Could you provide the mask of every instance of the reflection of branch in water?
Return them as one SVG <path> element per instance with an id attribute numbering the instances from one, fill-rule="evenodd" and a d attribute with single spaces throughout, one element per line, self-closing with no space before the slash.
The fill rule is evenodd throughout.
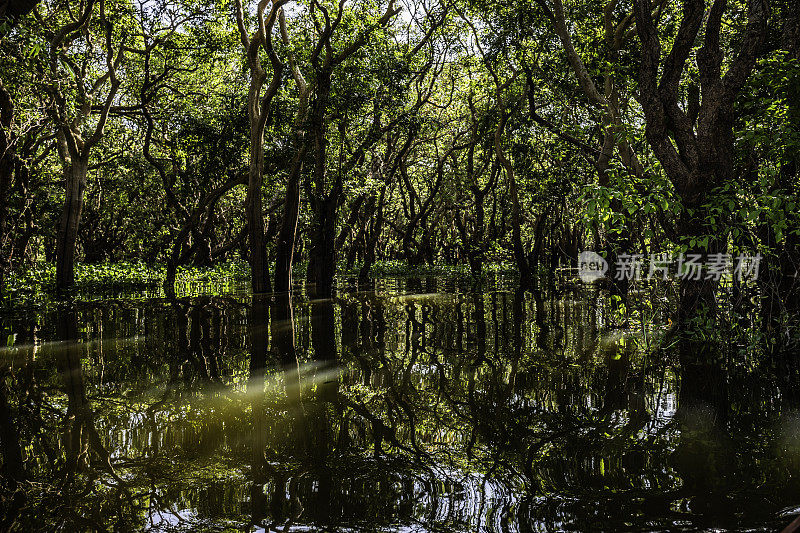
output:
<path id="1" fill-rule="evenodd" d="M 12 410 L 9 404 L 8 399 L 6 380 L 10 372 L 10 368 L 4 367 L 0 369 L 0 445 L 2 449 L 4 481 L 6 476 L 9 478 L 11 490 L 16 489 L 16 485 L 27 477 L 25 471 L 20 443 L 19 433 L 15 424 Z"/>
<path id="2" fill-rule="evenodd" d="M 2 448 L 3 474 L 0 478 L 0 487 L 2 491 L 2 518 L 0 518 L 0 529 L 9 531 L 27 500 L 24 490 L 19 490 L 19 484 L 27 478 L 23 461 L 20 443 L 20 438 L 8 400 L 6 381 L 9 370 L 5 367 L 0 370 L 0 448 Z"/>

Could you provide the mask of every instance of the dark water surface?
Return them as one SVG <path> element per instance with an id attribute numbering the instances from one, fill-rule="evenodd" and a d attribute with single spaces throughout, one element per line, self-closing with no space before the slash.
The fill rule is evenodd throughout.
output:
<path id="1" fill-rule="evenodd" d="M 52 305 L 45 310 L 7 312 L 0 317 L 0 330 L 10 346 L 1 352 L 6 375 L 2 419 L 4 458 L 17 441 L 25 469 L 15 497 L 8 484 L 3 495 L 5 526 L 16 530 L 287 531 L 616 531 L 779 530 L 800 513 L 800 383 L 797 354 L 784 360 L 747 355 L 748 350 L 721 349 L 715 361 L 689 364 L 671 350 L 653 351 L 656 342 L 668 343 L 666 319 L 654 312 L 630 330 L 611 328 L 607 298 L 590 289 L 526 293 L 500 286 L 476 290 L 451 280 L 383 280 L 371 289 L 346 288 L 333 300 L 237 295 L 178 299 L 124 299 Z"/>

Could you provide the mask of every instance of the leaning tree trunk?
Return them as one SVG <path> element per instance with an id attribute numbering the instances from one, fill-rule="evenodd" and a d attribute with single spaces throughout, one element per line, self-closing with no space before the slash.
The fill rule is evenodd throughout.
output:
<path id="1" fill-rule="evenodd" d="M 76 252 L 78 231 L 83 207 L 88 167 L 88 157 L 77 157 L 72 159 L 66 177 L 66 186 L 64 203 L 57 236 L 56 249 L 56 286 L 57 290 L 67 289 L 74 285 L 74 265 Z"/>

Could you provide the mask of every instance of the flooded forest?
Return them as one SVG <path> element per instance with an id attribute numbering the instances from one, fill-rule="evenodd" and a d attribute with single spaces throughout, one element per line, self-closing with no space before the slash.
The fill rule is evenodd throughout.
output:
<path id="1" fill-rule="evenodd" d="M 800 532 L 800 3 L 783 0 L 0 0 L 0 531 L 293 532 L 424 532 L 679 531 Z"/>

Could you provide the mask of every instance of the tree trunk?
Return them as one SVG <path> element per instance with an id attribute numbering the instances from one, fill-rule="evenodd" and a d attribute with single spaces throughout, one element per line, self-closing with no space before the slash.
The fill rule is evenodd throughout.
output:
<path id="1" fill-rule="evenodd" d="M 501 108 L 501 116 L 494 134 L 494 148 L 498 161 L 505 171 L 508 180 L 511 199 L 512 231 L 512 248 L 523 286 L 530 284 L 532 280 L 530 267 L 528 263 L 521 237 L 521 231 L 522 217 L 517 184 L 513 164 L 506 156 L 502 147 L 502 137 L 507 122 L 511 114 L 505 111 L 505 103 Z M 498 99 L 501 97 L 498 89 Z"/>
<path id="2" fill-rule="evenodd" d="M 336 271 L 336 253 L 335 244 L 338 195 L 317 202 L 317 208 L 315 212 L 315 225 L 312 235 L 312 242 L 309 257 L 308 281 L 314 284 L 314 296 L 322 298 L 330 297 L 333 292 L 334 279 Z"/>
<path id="3" fill-rule="evenodd" d="M 484 204 L 485 192 L 480 190 L 477 185 L 473 190 L 476 207 L 476 212 L 474 242 L 470 248 L 472 252 L 470 255 L 470 265 L 473 276 L 480 277 L 483 273 L 486 256 L 485 239 L 485 231 L 484 227 L 485 223 L 485 211 Z"/>
<path id="4" fill-rule="evenodd" d="M 176 268 L 176 263 L 172 257 L 167 259 L 166 273 L 165 278 L 163 286 L 165 293 L 168 298 L 175 298 L 176 295 L 175 290 Z"/>
<path id="5" fill-rule="evenodd" d="M 250 130 L 250 152 L 248 178 L 248 187 L 245 207 L 249 242 L 249 259 L 251 270 L 251 288 L 254 294 L 271 292 L 266 253 L 266 236 L 262 204 L 263 138 L 265 128 L 271 112 L 271 104 L 280 87 L 284 66 L 275 53 L 272 44 L 272 30 L 284 1 L 273 2 L 265 27 L 263 16 L 267 2 L 260 2 L 257 9 L 257 15 L 261 23 L 260 29 L 254 32 L 251 40 L 247 32 L 241 0 L 236 2 L 236 20 L 243 46 L 246 51 L 250 78 L 247 107 Z M 267 76 L 263 68 L 259 50 L 263 48 L 268 55 L 272 69 L 272 78 L 265 94 L 261 96 L 261 91 Z"/>
<path id="6" fill-rule="evenodd" d="M 294 159 L 290 175 L 287 182 L 284 206 L 283 219 L 278 238 L 276 253 L 275 282 L 275 291 L 280 292 L 290 292 L 292 285 L 292 270 L 297 242 L 297 233 L 300 203 L 300 189 L 299 185 L 303 159 L 307 150 L 307 144 L 301 140 L 300 148 Z"/>
<path id="7" fill-rule="evenodd" d="M 317 71 L 317 83 L 316 94 L 311 117 L 311 129 L 314 145 L 315 165 L 313 174 L 314 184 L 316 190 L 311 199 L 311 205 L 314 216 L 314 227 L 312 233 L 307 280 L 313 287 L 314 296 L 324 298 L 332 295 L 336 263 L 335 248 L 337 213 L 339 200 L 341 193 L 341 173 L 337 176 L 330 193 L 326 194 L 327 141 L 325 137 L 326 124 L 325 119 L 331 87 L 331 66 L 327 64 Z"/>
<path id="8" fill-rule="evenodd" d="M 275 281 L 275 290 L 279 292 L 287 292 L 291 290 L 292 280 L 292 272 L 297 232 L 300 198 L 299 179 L 296 177 L 288 181 L 284 206 L 283 221 L 279 235 L 276 254 Z"/>
<path id="9" fill-rule="evenodd" d="M 265 230 L 262 203 L 262 193 L 263 137 L 264 125 L 258 117 L 251 117 L 250 151 L 251 151 L 246 202 L 246 216 L 250 249 L 249 256 L 251 271 L 251 288 L 254 294 L 271 292 L 266 253 Z"/>
<path id="10" fill-rule="evenodd" d="M 648 142 L 671 182 L 684 208 L 678 226 L 679 234 L 690 241 L 708 235 L 712 240 L 706 250 L 690 249 L 689 253 L 724 251 L 727 241 L 726 235 L 716 235 L 704 218 L 702 207 L 715 187 L 729 182 L 735 175 L 735 141 L 733 131 L 733 102 L 754 68 L 768 31 L 769 6 L 767 0 L 748 0 L 748 22 L 741 34 L 739 49 L 723 76 L 720 68 L 724 59 L 720 44 L 720 30 L 726 6 L 726 2 L 715 2 L 708 11 L 703 0 L 689 0 L 685 3 L 683 17 L 666 60 L 662 61 L 663 53 L 657 25 L 652 16 L 652 7 L 649 0 L 637 0 L 634 4 L 637 35 L 641 43 L 641 60 L 639 72 L 639 98 L 646 120 L 645 134 Z M 678 326 L 685 333 L 683 353 L 700 361 L 710 347 L 698 334 L 698 327 L 707 332 L 712 328 L 715 311 L 714 292 L 717 284 L 713 281 L 681 279 Z M 695 53 L 701 92 L 696 93 L 686 111 L 678 105 L 680 82 L 685 75 L 687 62 L 704 23 L 703 44 Z"/>
<path id="11" fill-rule="evenodd" d="M 6 230 L 6 224 L 8 209 L 8 202 L 14 166 L 14 148 L 12 144 L 12 138 L 11 125 L 14 113 L 13 101 L 0 80 L 0 296 L 4 290 L 5 274 L 9 267 L 9 257 L 2 248 L 7 239 Z"/>
<path id="12" fill-rule="evenodd" d="M 8 239 L 6 225 L 7 227 L 8 199 L 12 179 L 13 161 L 10 153 L 6 153 L 0 160 L 0 296 L 4 291 L 5 273 L 10 268 L 9 259 L 9 255 L 3 247 L 3 245 Z M 4 136 L 0 132 L 0 153 L 4 152 L 6 148 L 3 141 Z"/>
<path id="13" fill-rule="evenodd" d="M 524 249 L 521 236 L 521 211 L 516 181 L 513 171 L 508 174 L 512 205 L 512 243 L 515 260 L 521 276 L 522 284 L 527 286 L 531 281 L 531 270 Z"/>
<path id="14" fill-rule="evenodd" d="M 56 287 L 58 291 L 70 288 L 74 285 L 74 267 L 77 239 L 84 198 L 88 168 L 88 156 L 73 157 L 66 175 L 65 199 L 58 231 L 56 246 Z"/>
<path id="15" fill-rule="evenodd" d="M 385 184 L 381 190 L 378 201 L 377 210 L 377 214 L 373 220 L 371 230 L 366 232 L 365 239 L 364 261 L 359 272 L 359 282 L 367 282 L 370 271 L 376 260 L 376 254 L 377 242 L 380 236 L 383 224 L 385 196 L 386 190 Z"/>

